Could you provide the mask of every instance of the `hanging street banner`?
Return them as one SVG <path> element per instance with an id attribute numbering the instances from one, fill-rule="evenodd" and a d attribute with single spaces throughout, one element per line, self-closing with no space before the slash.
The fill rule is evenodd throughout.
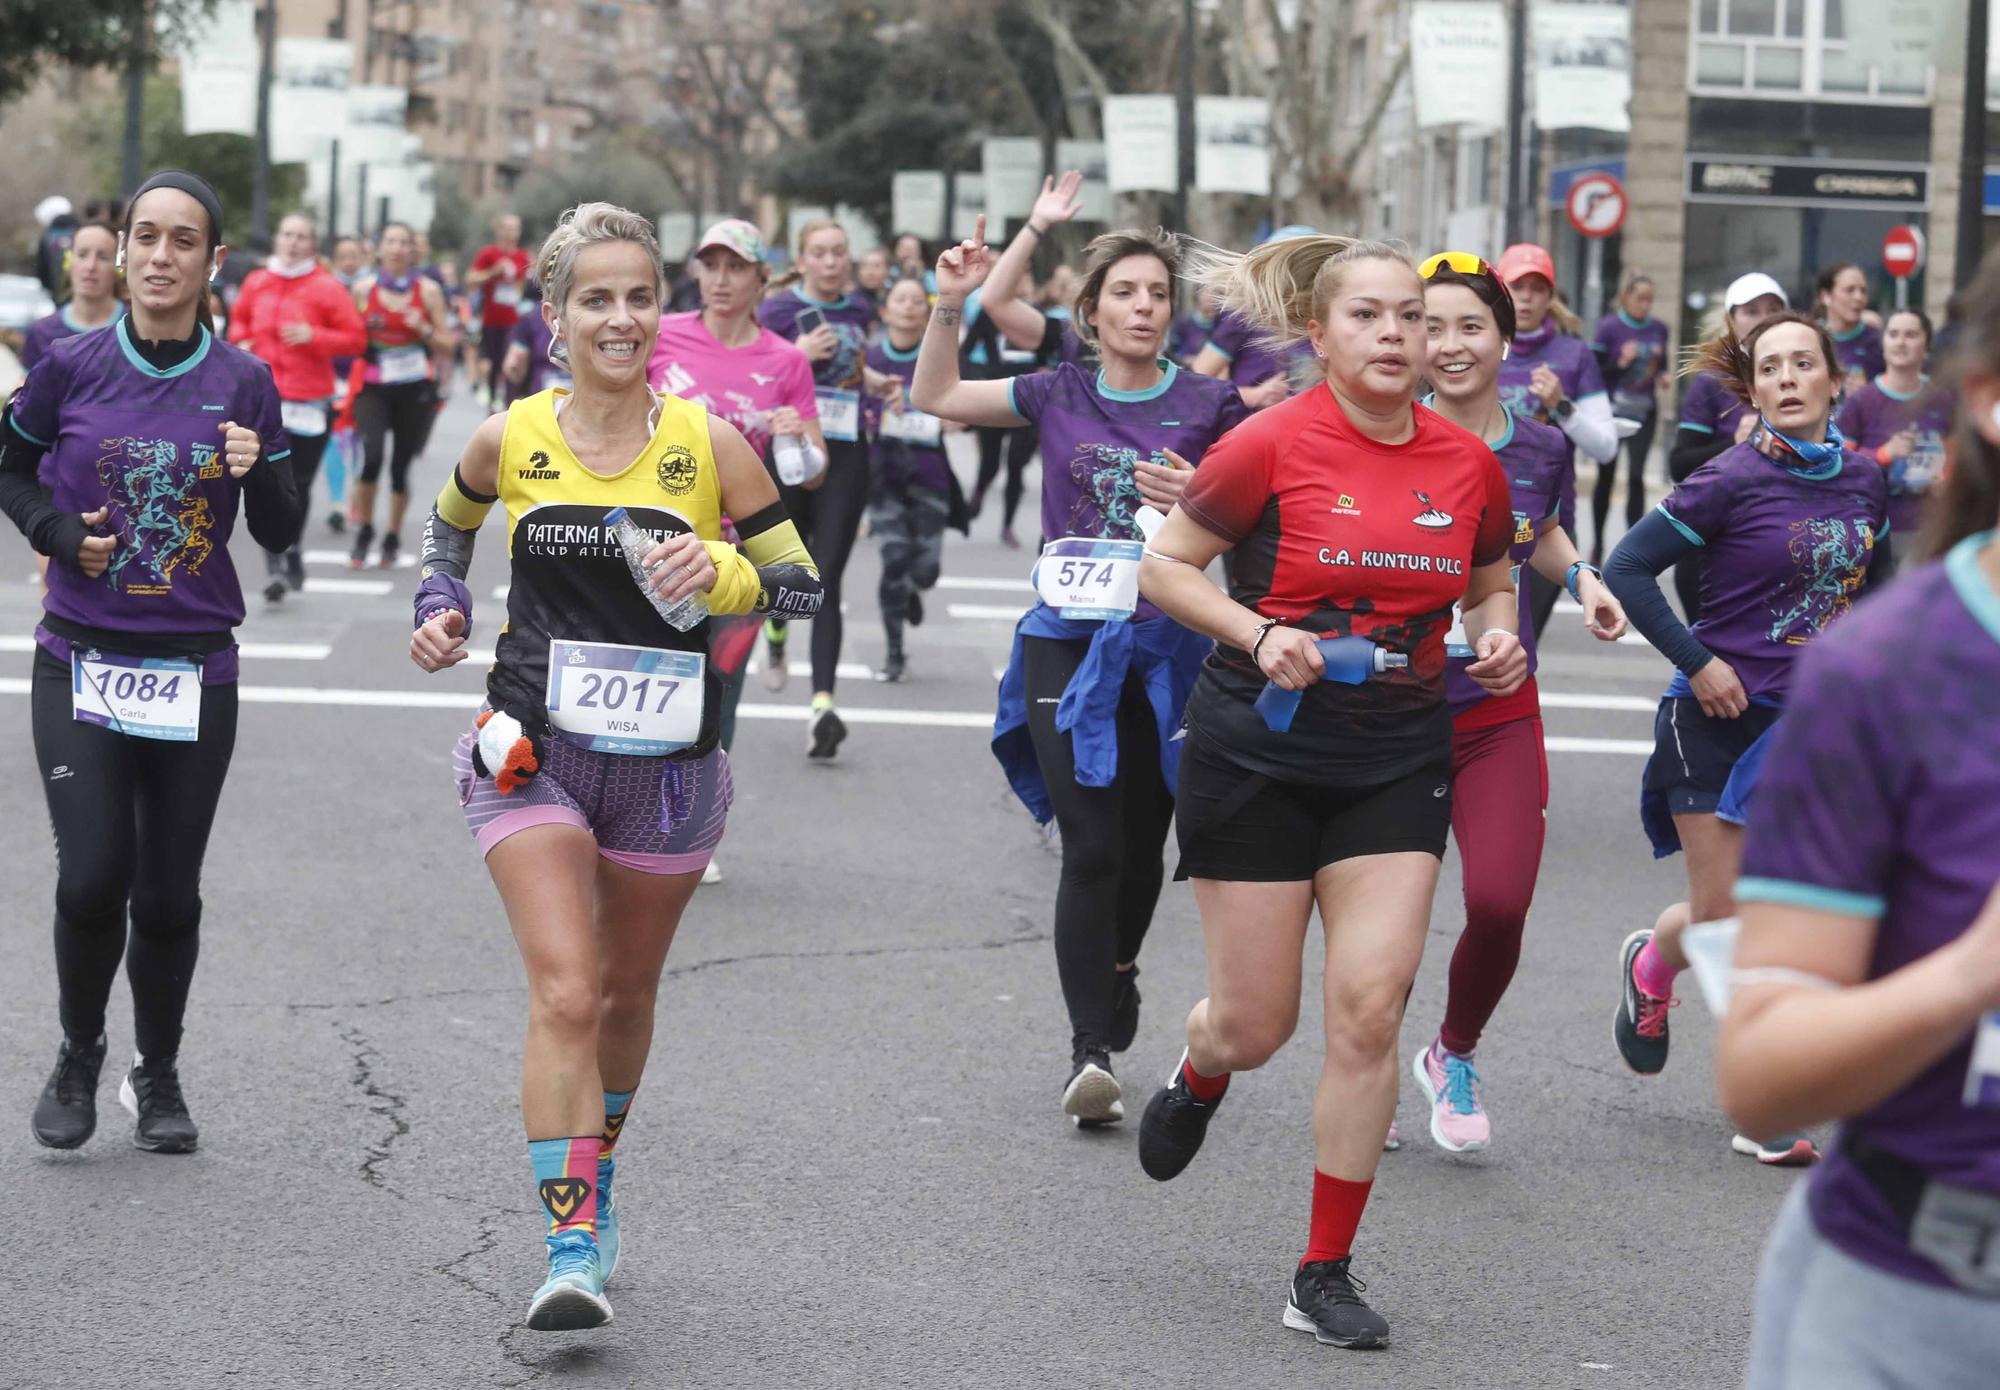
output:
<path id="1" fill-rule="evenodd" d="M 903 170 L 892 174 L 893 235 L 910 231 L 928 243 L 935 243 L 943 238 L 945 210 L 945 174 L 939 170 Z"/>
<path id="2" fill-rule="evenodd" d="M 1200 96 L 1196 101 L 1196 186 L 1200 191 L 1268 195 L 1271 191 L 1271 167 L 1269 145 L 1270 104 L 1266 99 L 1251 97 Z"/>
<path id="3" fill-rule="evenodd" d="M 1108 155 L 1106 142 L 1064 139 L 1056 141 L 1055 160 L 1057 173 L 1075 168 L 1083 174 L 1083 181 L 1078 193 L 1079 219 L 1086 222 L 1109 223 L 1112 215 L 1112 200 L 1107 178 Z"/>
<path id="4" fill-rule="evenodd" d="M 280 38 L 276 45 L 276 60 L 270 100 L 270 157 L 275 164 L 318 161 L 334 137 L 347 127 L 354 61 L 352 44 L 346 41 L 306 38 Z"/>
<path id="5" fill-rule="evenodd" d="M 1418 126 L 1424 128 L 1457 125 L 1496 130 L 1505 127 L 1510 50 L 1506 9 L 1498 0 L 1417 0 L 1410 17 L 1411 71 Z"/>
<path id="6" fill-rule="evenodd" d="M 218 0 L 212 15 L 204 19 L 198 14 L 190 20 L 186 41 L 177 54 L 182 105 L 182 127 L 185 134 L 229 134 L 255 136 L 258 47 L 253 0 Z"/>
<path id="7" fill-rule="evenodd" d="M 1624 134 L 1630 129 L 1631 61 L 1630 11 L 1622 4 L 1576 3 L 1572 0 L 1535 0 L 1531 29 L 1534 67 L 1534 122 L 1539 129 L 1586 128 Z"/>
<path id="8" fill-rule="evenodd" d="M 1178 190 L 1178 158 L 1177 111 L 1175 98 L 1169 95 L 1130 95 L 1106 97 L 1102 104 L 1102 123 L 1107 151 L 1106 170 L 1108 190 L 1113 193 L 1146 191 L 1173 192 Z"/>
<path id="9" fill-rule="evenodd" d="M 982 141 L 982 170 L 990 232 L 997 243 L 1007 221 L 1019 222 L 1027 217 L 1040 190 L 1044 174 L 1041 141 L 1032 137 L 997 137 Z"/>

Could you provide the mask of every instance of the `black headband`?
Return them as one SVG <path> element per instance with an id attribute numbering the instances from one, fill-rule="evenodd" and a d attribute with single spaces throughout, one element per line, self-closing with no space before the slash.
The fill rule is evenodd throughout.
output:
<path id="1" fill-rule="evenodd" d="M 149 191 L 165 188 L 182 192 L 195 199 L 208 215 L 211 227 L 210 248 L 223 243 L 223 228 L 222 209 L 219 199 L 209 184 L 194 174 L 178 170 L 166 170 L 157 173 L 145 181 L 133 195 L 127 205 L 128 209 L 134 208 L 141 197 Z M 128 211 L 128 226 L 132 214 Z"/>

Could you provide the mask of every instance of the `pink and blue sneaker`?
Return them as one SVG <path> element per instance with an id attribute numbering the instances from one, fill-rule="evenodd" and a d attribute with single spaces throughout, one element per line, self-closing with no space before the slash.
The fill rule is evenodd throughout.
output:
<path id="1" fill-rule="evenodd" d="M 1482 1105 L 1480 1077 L 1469 1059 L 1447 1051 L 1436 1041 L 1413 1059 L 1413 1072 L 1431 1105 L 1430 1131 L 1436 1144 L 1449 1153 L 1467 1153 L 1483 1151 L 1490 1145 L 1490 1121 Z"/>

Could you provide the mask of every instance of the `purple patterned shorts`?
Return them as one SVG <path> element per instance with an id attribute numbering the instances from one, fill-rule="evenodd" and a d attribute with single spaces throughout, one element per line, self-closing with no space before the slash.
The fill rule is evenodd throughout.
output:
<path id="1" fill-rule="evenodd" d="M 453 771 L 468 828 L 484 856 L 509 835 L 536 825 L 565 823 L 593 834 L 601 856 L 626 867 L 652 874 L 682 874 L 704 870 L 722 837 L 733 796 L 733 782 L 728 754 L 719 748 L 696 760 L 678 760 L 587 751 L 552 735 L 546 742 L 544 766 L 532 780 L 512 793 L 501 794 L 491 778 L 478 778 L 472 759 L 476 727 L 462 735 L 453 752 Z"/>

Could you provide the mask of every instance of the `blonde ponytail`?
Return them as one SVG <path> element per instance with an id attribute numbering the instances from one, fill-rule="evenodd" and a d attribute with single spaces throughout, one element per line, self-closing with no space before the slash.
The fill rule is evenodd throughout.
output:
<path id="1" fill-rule="evenodd" d="M 1261 330 L 1263 342 L 1282 348 L 1306 338 L 1308 323 L 1325 318 L 1322 311 L 1339 287 L 1345 267 L 1362 260 L 1381 259 L 1399 262 L 1417 274 L 1407 249 L 1398 243 L 1318 234 L 1268 242 L 1245 253 L 1226 252 L 1214 247 L 1197 247 L 1188 276 L 1198 287 L 1214 290 L 1221 307 L 1239 315 Z"/>

